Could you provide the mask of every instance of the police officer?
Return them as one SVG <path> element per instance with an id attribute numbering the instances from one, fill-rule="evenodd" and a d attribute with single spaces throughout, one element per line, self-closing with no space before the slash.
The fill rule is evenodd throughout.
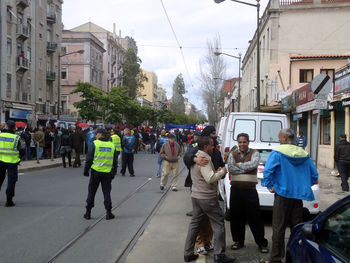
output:
<path id="1" fill-rule="evenodd" d="M 121 147 L 121 140 L 118 134 L 117 135 L 117 131 L 116 129 L 112 129 L 111 132 L 111 140 L 115 147 L 117 154 L 117 160 L 118 158 L 122 148 Z M 119 163 L 116 163 L 116 169 L 118 165 L 117 164 Z"/>
<path id="2" fill-rule="evenodd" d="M 91 219 L 91 210 L 94 206 L 94 201 L 97 190 L 100 183 L 101 185 L 104 197 L 104 203 L 106 211 L 106 220 L 109 220 L 115 218 L 111 211 L 112 207 L 111 196 L 110 197 L 111 189 L 111 182 L 114 178 L 116 174 L 117 170 L 116 169 L 117 155 L 114 144 L 109 141 L 109 136 L 108 132 L 104 129 L 98 129 L 96 133 L 96 139 L 91 146 L 86 157 L 85 167 L 84 172 L 84 176 L 89 176 L 89 171 L 91 167 L 91 175 L 88 188 L 88 193 L 86 209 L 86 213 L 84 214 L 84 218 L 88 220 Z"/>
<path id="3" fill-rule="evenodd" d="M 20 152 L 20 136 L 15 134 L 15 122 L 11 120 L 6 123 L 7 128 L 0 133 L 0 189 L 4 181 L 6 174 L 6 169 L 8 176 L 8 183 L 6 192 L 7 200 L 5 206 L 10 207 L 15 206 L 15 204 L 12 200 L 15 194 L 15 185 L 18 179 L 18 165 L 21 159 Z"/>

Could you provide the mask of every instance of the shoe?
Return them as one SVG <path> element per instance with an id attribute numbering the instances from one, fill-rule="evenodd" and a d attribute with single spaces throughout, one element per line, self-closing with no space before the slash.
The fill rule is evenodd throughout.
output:
<path id="1" fill-rule="evenodd" d="M 205 250 L 208 251 L 213 251 L 214 249 L 214 245 L 210 244 L 212 245 L 206 246 L 204 246 Z"/>
<path id="2" fill-rule="evenodd" d="M 185 256 L 187 255 L 184 256 L 184 261 L 186 262 L 190 262 L 195 260 L 200 256 L 197 254 L 193 254 L 189 255 Z"/>
<path id="3" fill-rule="evenodd" d="M 110 220 L 115 218 L 115 216 L 111 211 L 107 211 L 106 218 L 106 220 Z"/>
<path id="4" fill-rule="evenodd" d="M 258 262 L 261 263 L 282 263 L 282 261 L 281 260 L 275 261 L 272 260 L 268 258 L 264 258 L 266 259 L 262 259 Z"/>
<path id="5" fill-rule="evenodd" d="M 267 246 L 259 246 L 259 249 L 260 253 L 265 254 L 269 252 L 269 250 Z"/>
<path id="6" fill-rule="evenodd" d="M 162 190 L 164 190 L 164 186 L 160 186 L 160 190 L 164 191 Z"/>
<path id="7" fill-rule="evenodd" d="M 224 254 L 217 254 L 215 255 L 214 256 L 214 263 L 231 263 L 235 262 L 236 258 L 232 258 L 228 257 Z"/>
<path id="8" fill-rule="evenodd" d="M 125 173 L 121 173 L 121 176 L 125 176 Z"/>
<path id="9" fill-rule="evenodd" d="M 11 207 L 15 206 L 15 204 L 12 200 L 8 200 L 5 205 L 5 207 Z"/>
<path id="10" fill-rule="evenodd" d="M 207 255 L 207 253 L 208 253 L 204 247 L 199 247 L 196 251 L 198 252 L 196 253 L 203 255 Z"/>
<path id="11" fill-rule="evenodd" d="M 244 247 L 244 244 L 241 242 L 235 242 L 231 247 L 232 250 L 237 250 Z"/>
<path id="12" fill-rule="evenodd" d="M 189 217 L 193 216 L 192 210 L 191 212 L 186 213 L 186 216 L 190 216 Z"/>
<path id="13" fill-rule="evenodd" d="M 156 177 L 159 178 L 162 176 L 159 174 L 157 174 Z"/>
<path id="14" fill-rule="evenodd" d="M 130 174 L 130 177 L 135 177 L 135 174 Z"/>
<path id="15" fill-rule="evenodd" d="M 91 210 L 86 210 L 86 212 L 83 217 L 88 220 L 92 219 L 91 218 Z"/>
<path id="16" fill-rule="evenodd" d="M 177 192 L 178 191 L 176 187 L 174 187 L 173 186 L 172 191 Z"/>

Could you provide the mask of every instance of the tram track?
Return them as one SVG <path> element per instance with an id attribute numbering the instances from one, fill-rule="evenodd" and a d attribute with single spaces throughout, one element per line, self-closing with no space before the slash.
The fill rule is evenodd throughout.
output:
<path id="1" fill-rule="evenodd" d="M 137 230 L 130 241 L 116 260 L 115 263 L 124 263 L 128 255 L 135 245 L 137 241 L 144 231 L 149 223 L 156 213 L 167 195 L 170 189 L 171 188 L 167 188 L 162 194 L 162 195 L 148 215 Z M 90 225 L 74 237 L 69 241 L 67 242 L 58 250 L 46 260 L 43 262 L 48 263 L 54 262 L 67 251 L 82 238 L 88 234 L 97 225 L 105 218 L 105 213 L 98 218 Z M 140 190 L 150 182 L 152 181 L 152 178 L 148 178 L 148 179 L 127 195 L 114 206 L 113 205 L 112 211 L 116 210 L 124 204 L 134 196 Z M 183 166 L 179 172 L 179 177 L 185 168 Z"/>

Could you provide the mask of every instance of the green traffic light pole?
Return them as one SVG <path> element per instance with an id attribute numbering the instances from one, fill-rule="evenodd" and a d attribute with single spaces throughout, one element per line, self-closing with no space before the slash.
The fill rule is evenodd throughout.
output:
<path id="1" fill-rule="evenodd" d="M 257 4 L 248 3 L 243 1 L 235 0 L 231 0 L 231 1 L 255 7 L 257 8 L 257 84 L 256 82 L 257 90 L 257 97 L 256 95 L 257 104 L 256 111 L 259 112 L 260 112 L 260 45 L 259 41 L 260 37 L 259 24 L 259 17 L 260 5 L 259 1 L 261 0 L 256 0 Z M 218 4 L 226 0 L 214 0 L 214 2 Z"/>

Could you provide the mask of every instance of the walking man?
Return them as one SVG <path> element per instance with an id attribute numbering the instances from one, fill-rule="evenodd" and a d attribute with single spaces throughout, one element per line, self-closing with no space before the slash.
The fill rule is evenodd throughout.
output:
<path id="1" fill-rule="evenodd" d="M 200 226 L 206 214 L 208 216 L 213 228 L 214 236 L 214 263 L 230 263 L 235 261 L 235 258 L 230 258 L 225 255 L 225 249 L 226 245 L 225 238 L 225 232 L 224 215 L 217 198 L 217 181 L 223 178 L 227 172 L 225 167 L 215 171 L 213 163 L 211 161 L 211 157 L 214 147 L 214 143 L 213 139 L 207 136 L 201 136 L 198 141 L 198 147 L 199 149 L 196 155 L 198 157 L 204 156 L 208 161 L 208 164 L 204 166 L 200 166 L 196 164 L 191 167 L 192 187 L 192 192 L 191 194 L 193 210 L 193 215 L 189 227 L 184 250 L 184 261 L 189 262 L 197 259 L 199 254 L 194 254 L 194 247 L 197 235 L 200 229 Z"/>
<path id="2" fill-rule="evenodd" d="M 175 136 L 172 134 L 168 135 L 169 141 L 163 144 L 160 151 L 160 156 L 162 157 L 163 161 L 162 165 L 163 167 L 163 173 L 161 179 L 160 185 L 160 189 L 163 190 L 167 183 L 168 177 L 171 170 L 173 175 L 170 186 L 172 191 L 177 191 L 178 171 L 179 165 L 179 161 L 181 157 L 181 149 L 178 143 L 175 143 Z"/>
<path id="3" fill-rule="evenodd" d="M 270 192 L 274 194 L 273 216 L 272 223 L 273 234 L 272 235 L 272 247 L 270 257 L 266 259 L 262 259 L 260 263 L 281 263 L 285 255 L 285 231 L 288 225 L 292 227 L 302 222 L 303 200 L 310 201 L 315 200 L 311 187 L 318 181 L 318 172 L 312 160 L 306 151 L 294 144 L 294 130 L 289 129 L 282 129 L 279 133 L 279 140 L 281 145 L 272 151 L 266 163 L 264 171 L 264 178 L 263 185 L 267 187 Z"/>
<path id="4" fill-rule="evenodd" d="M 81 162 L 80 157 L 84 144 L 84 136 L 82 132 L 81 133 L 81 128 L 78 126 L 77 126 L 74 133 L 72 135 L 72 145 L 74 149 L 75 153 L 75 159 L 73 165 L 74 168 L 80 167 L 81 166 Z"/>
<path id="5" fill-rule="evenodd" d="M 347 138 L 346 134 L 341 134 L 339 140 L 340 138 L 340 141 L 335 147 L 334 159 L 337 165 L 338 169 L 341 179 L 341 185 L 342 191 L 349 191 L 349 187 L 348 180 L 350 169 L 350 144 L 347 140 Z"/>
<path id="6" fill-rule="evenodd" d="M 86 209 L 86 213 L 84 214 L 84 218 L 88 220 L 91 219 L 91 211 L 94 206 L 95 195 L 100 183 L 101 185 L 104 197 L 104 204 L 106 211 L 106 220 L 109 220 L 115 218 L 111 211 L 112 209 L 112 205 L 110 193 L 111 193 L 111 182 L 114 178 L 117 172 L 115 163 L 117 162 L 117 156 L 114 145 L 113 143 L 109 141 L 109 136 L 108 132 L 104 129 L 98 129 L 96 133 L 96 139 L 90 147 L 87 154 L 86 159 L 84 171 L 84 176 L 89 176 L 89 171 L 91 167 L 91 174 L 88 189 L 88 193 Z"/>
<path id="7" fill-rule="evenodd" d="M 264 225 L 261 219 L 261 214 L 258 194 L 256 189 L 257 179 L 257 170 L 260 160 L 260 156 L 259 151 L 249 148 L 249 135 L 245 133 L 241 133 L 237 135 L 238 148 L 229 154 L 228 163 L 228 169 L 231 174 L 230 209 L 230 223 L 232 239 L 234 243 L 232 247 L 233 251 L 244 247 L 245 235 L 245 226 L 248 221 L 248 223 L 256 243 L 259 247 L 261 253 L 268 253 L 268 240 L 265 238 Z"/>
<path id="8" fill-rule="evenodd" d="M 136 146 L 135 136 L 130 134 L 132 133 L 130 131 L 128 128 L 124 129 L 124 135 L 122 141 L 123 152 L 122 153 L 122 164 L 121 175 L 125 177 L 126 168 L 128 165 L 128 169 L 131 177 L 135 177 L 133 165 L 134 157 L 134 153 L 136 149 L 137 145 Z"/>
<path id="9" fill-rule="evenodd" d="M 165 130 L 161 130 L 161 133 L 159 137 L 158 136 L 157 144 L 156 148 L 158 152 L 160 152 L 160 150 L 164 143 L 168 142 L 168 137 L 164 134 L 166 134 L 166 132 Z M 157 161 L 158 166 L 157 173 L 156 177 L 161 177 L 162 167 L 163 158 L 162 158 L 160 154 L 159 154 L 158 159 L 158 163 Z"/>
<path id="10" fill-rule="evenodd" d="M 0 133 L 0 190 L 4 181 L 7 170 L 8 182 L 6 192 L 7 200 L 5 206 L 8 207 L 12 207 L 16 205 L 13 201 L 13 197 L 15 196 L 15 186 L 18 179 L 18 165 L 20 162 L 22 156 L 20 156 L 20 147 L 19 142 L 21 137 L 15 134 L 15 121 L 9 120 L 6 125 L 6 129 Z"/>

